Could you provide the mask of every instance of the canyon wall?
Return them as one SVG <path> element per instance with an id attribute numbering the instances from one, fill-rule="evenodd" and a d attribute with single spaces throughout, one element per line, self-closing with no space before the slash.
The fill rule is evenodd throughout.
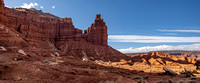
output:
<path id="1" fill-rule="evenodd" d="M 71 56 L 78 57 L 80 58 L 84 56 L 93 57 L 93 58 L 98 60 L 113 61 L 118 61 L 123 58 L 127 60 L 128 58 L 127 56 L 109 46 L 107 41 L 108 37 L 107 31 L 107 27 L 100 14 L 97 14 L 94 22 L 88 29 L 83 31 L 74 27 L 73 23 L 71 18 L 60 18 L 51 14 L 47 13 L 43 13 L 41 10 L 37 10 L 33 8 L 29 9 L 19 8 L 12 9 L 14 8 L 4 8 L 3 0 L 1 0 L 1 14 L 0 12 L 1 20 L 1 24 L 6 24 L 7 28 L 9 28 L 15 32 L 16 32 L 16 38 L 20 38 L 23 42 L 27 44 L 26 48 L 28 45 L 31 49 L 24 49 L 27 51 L 32 52 L 39 55 L 42 54 L 34 51 L 36 49 L 40 50 L 45 48 L 48 51 L 47 49 L 51 49 L 52 45 L 49 44 L 50 41 L 56 48 L 59 53 L 64 56 L 66 55 Z M 24 48 L 23 44 L 22 43 L 17 44 Z M 11 46 L 15 46 L 15 44 L 10 44 Z M 7 41 L 7 38 L 2 39 Z M 10 40 L 15 41 L 15 38 Z M 35 47 L 34 50 L 30 47 Z M 50 52 L 45 52 L 45 53 L 49 53 Z"/>
<path id="2" fill-rule="evenodd" d="M 97 15 L 94 23 L 88 29 L 84 31 L 84 35 L 82 32 L 82 30 L 75 28 L 72 22 L 72 19 L 70 18 L 60 18 L 53 15 L 47 13 L 43 13 L 41 10 L 31 9 L 18 8 L 16 9 L 6 8 L 5 9 L 3 0 L 1 0 L 0 7 L 0 22 L 3 24 L 9 24 L 8 26 L 13 28 L 17 31 L 24 35 L 25 37 L 33 39 L 42 40 L 48 40 L 55 44 L 57 42 L 62 41 L 73 40 L 78 41 L 81 39 L 85 39 L 86 41 L 91 43 L 94 44 L 107 46 L 107 27 L 105 24 L 105 23 L 102 18 L 101 20 L 101 15 Z"/>
<path id="3" fill-rule="evenodd" d="M 64 41 L 70 39 L 74 39 L 76 35 L 82 34 L 82 31 L 78 29 L 75 28 L 72 22 L 72 19 L 70 18 L 65 18 L 51 17 L 43 15 L 37 14 L 37 12 L 41 12 L 40 11 L 33 9 L 27 10 L 29 9 L 14 9 L 6 8 L 6 10 L 9 26 L 10 27 L 14 28 L 16 30 L 27 37 L 28 38 L 43 40 L 48 40 L 54 43 L 57 41 Z"/>
<path id="4" fill-rule="evenodd" d="M 28 38 L 30 38 L 42 40 L 48 40 L 54 43 L 61 41 L 73 40 L 78 41 L 81 39 L 84 39 L 89 42 L 94 44 L 103 45 L 107 46 L 107 27 L 103 21 L 103 20 L 100 15 L 97 15 L 97 16 L 94 23 L 88 29 L 84 31 L 84 35 L 82 32 L 82 30 L 75 28 L 72 22 L 72 19 L 70 18 L 61 18 L 53 16 L 51 16 L 48 14 L 42 13 L 41 11 L 33 9 L 26 9 L 20 8 L 16 9 L 6 8 L 6 10 L 9 26 L 12 27 L 19 32 L 24 35 Z"/>

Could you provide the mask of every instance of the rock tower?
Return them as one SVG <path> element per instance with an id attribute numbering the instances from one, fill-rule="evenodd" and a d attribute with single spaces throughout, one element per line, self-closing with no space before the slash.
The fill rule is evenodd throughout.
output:
<path id="1" fill-rule="evenodd" d="M 89 27 L 86 31 L 85 29 L 84 34 L 87 34 L 87 39 L 85 39 L 89 42 L 92 42 L 93 44 L 106 45 L 107 45 L 107 40 L 108 36 L 107 31 L 107 25 L 106 27 L 105 23 L 101 17 L 101 15 L 99 14 L 97 14 L 95 20 L 95 22 L 90 26 L 92 27 Z"/>
<path id="2" fill-rule="evenodd" d="M 0 23 L 5 24 L 7 24 L 8 20 L 7 20 L 4 6 L 4 1 L 2 0 L 0 2 Z"/>

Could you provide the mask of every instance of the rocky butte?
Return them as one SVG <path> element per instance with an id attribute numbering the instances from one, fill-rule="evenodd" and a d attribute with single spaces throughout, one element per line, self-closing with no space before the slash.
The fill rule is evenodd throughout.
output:
<path id="1" fill-rule="evenodd" d="M 24 39 L 28 39 L 30 41 L 34 43 L 36 41 L 41 41 L 50 42 L 59 50 L 60 54 L 65 55 L 70 55 L 80 57 L 86 56 L 96 58 L 94 59 L 109 60 L 115 61 L 120 59 L 121 58 L 126 58 L 126 56 L 118 51 L 109 46 L 107 41 L 108 37 L 107 31 L 107 27 L 100 14 L 97 14 L 94 22 L 86 31 L 85 29 L 83 34 L 83 31 L 74 27 L 73 23 L 71 18 L 60 18 L 55 16 L 48 13 L 44 13 L 40 10 L 33 9 L 15 8 L 17 9 L 8 8 L 4 8 L 3 0 L 1 0 L 1 11 L 0 13 L 1 23 L 4 24 L 8 23 L 10 25 L 6 25 L 9 27 L 13 29 L 23 36 Z"/>

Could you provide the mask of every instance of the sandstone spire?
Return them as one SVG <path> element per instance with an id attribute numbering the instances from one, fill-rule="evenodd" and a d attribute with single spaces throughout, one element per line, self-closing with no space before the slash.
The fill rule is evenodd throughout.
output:
<path id="1" fill-rule="evenodd" d="M 2 0 L 0 2 L 0 23 L 3 24 L 7 24 L 8 20 L 6 16 L 4 4 L 4 1 Z"/>
<path id="2" fill-rule="evenodd" d="M 95 20 L 95 22 L 91 25 L 92 26 L 87 29 L 87 31 L 86 29 L 84 33 L 88 35 L 87 37 L 87 41 L 92 43 L 95 44 L 103 45 L 107 45 L 107 40 L 108 36 L 107 31 L 107 25 L 106 27 L 105 23 L 101 17 L 101 15 L 99 14 L 97 14 Z"/>

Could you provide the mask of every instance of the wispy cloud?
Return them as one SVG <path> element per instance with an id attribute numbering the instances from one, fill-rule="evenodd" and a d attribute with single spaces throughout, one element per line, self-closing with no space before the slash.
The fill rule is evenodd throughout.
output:
<path id="1" fill-rule="evenodd" d="M 157 31 L 166 32 L 185 32 L 196 33 L 200 33 L 200 30 L 159 30 Z"/>
<path id="2" fill-rule="evenodd" d="M 109 35 L 108 37 L 108 41 L 111 42 L 129 42 L 144 43 L 189 43 L 196 42 L 200 42 L 200 37 L 180 37 L 164 36 L 148 36 L 132 35 Z"/>
<path id="3" fill-rule="evenodd" d="M 42 9 L 44 9 L 44 7 L 42 6 L 39 7 Z"/>
<path id="4" fill-rule="evenodd" d="M 54 10 L 56 6 L 52 6 L 52 7 Z"/>
<path id="5" fill-rule="evenodd" d="M 191 45 L 184 45 L 174 46 L 166 45 L 152 46 L 148 46 L 137 48 L 129 47 L 131 48 L 122 49 L 118 49 L 120 52 L 125 53 L 140 53 L 144 52 L 157 51 L 163 51 L 176 50 L 191 51 L 200 51 L 200 44 L 193 44 Z"/>
<path id="6" fill-rule="evenodd" d="M 162 33 L 162 35 L 179 35 L 176 33 Z"/>
<path id="7" fill-rule="evenodd" d="M 21 6 L 19 7 L 23 8 L 27 8 L 28 9 L 33 8 L 39 5 L 37 4 L 39 3 L 28 3 L 30 4 L 25 3 Z"/>

